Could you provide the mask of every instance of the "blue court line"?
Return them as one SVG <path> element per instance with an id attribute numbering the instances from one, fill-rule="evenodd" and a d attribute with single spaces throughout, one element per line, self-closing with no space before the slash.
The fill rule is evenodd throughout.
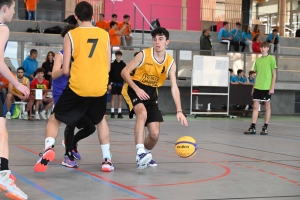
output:
<path id="1" fill-rule="evenodd" d="M 77 173 L 81 175 L 92 179 L 96 181 L 111 187 L 126 193 L 131 195 L 137 198 L 145 199 L 145 196 L 140 195 L 130 191 L 118 186 L 113 184 L 97 178 L 83 172 L 77 171 L 79 170 L 73 170 L 75 169 L 65 167 L 60 164 L 56 163 L 57 162 L 52 162 L 52 163 L 61 167 L 65 169 L 70 170 Z M 32 153 L 19 148 L 15 146 L 13 146 L 13 147 L 22 152 L 38 158 L 38 156 L 37 155 Z"/>
<path id="2" fill-rule="evenodd" d="M 29 185 L 34 187 L 35 188 L 46 194 L 54 199 L 58 200 L 62 200 L 64 199 L 60 197 L 38 185 L 27 179 L 15 173 L 12 174 L 18 179 L 21 180 Z"/>

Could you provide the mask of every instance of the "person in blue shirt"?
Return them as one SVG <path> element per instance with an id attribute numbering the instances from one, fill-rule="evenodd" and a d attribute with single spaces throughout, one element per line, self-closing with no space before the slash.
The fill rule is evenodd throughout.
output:
<path id="1" fill-rule="evenodd" d="M 248 80 L 249 84 L 254 85 L 255 81 L 256 73 L 255 71 L 249 71 L 249 75 Z"/>
<path id="2" fill-rule="evenodd" d="M 237 76 L 233 76 L 230 81 L 231 84 L 238 84 L 245 85 L 249 84 L 248 81 L 248 80 L 245 76 L 244 70 L 240 69 L 237 71 Z"/>
<path id="3" fill-rule="evenodd" d="M 38 67 L 38 61 L 36 59 L 38 55 L 38 53 L 36 49 L 31 49 L 30 52 L 30 56 L 29 56 L 23 61 L 22 66 L 24 68 L 25 72 L 25 77 L 27 77 L 30 81 L 31 82 L 34 78 L 35 75 L 34 74 L 35 71 Z"/>
<path id="4" fill-rule="evenodd" d="M 242 42 L 248 46 L 249 48 L 249 52 L 253 52 L 252 47 L 252 34 L 250 30 L 250 26 L 248 25 L 246 25 L 242 34 Z M 245 45 L 242 50 L 242 52 L 244 51 L 245 47 Z"/>
<path id="5" fill-rule="evenodd" d="M 232 38 L 230 33 L 228 29 L 228 25 L 229 23 L 225 21 L 224 23 L 223 21 L 223 27 L 218 34 L 218 41 L 223 44 L 227 44 L 227 50 L 230 51 L 231 46 L 232 42 Z"/>
<path id="6" fill-rule="evenodd" d="M 238 22 L 236 22 L 236 27 L 231 30 L 232 41 L 233 47 L 234 45 L 234 50 L 237 52 L 239 52 L 239 47 L 242 46 L 242 51 L 244 51 L 245 47 L 245 43 L 242 42 L 242 35 L 241 24 Z"/>
<path id="7" fill-rule="evenodd" d="M 270 43 L 270 52 L 272 55 L 277 48 L 278 55 L 279 53 L 280 55 L 280 45 L 279 43 L 280 39 L 278 35 L 278 31 L 277 29 L 273 29 L 272 33 L 269 34 L 266 41 L 269 43 Z"/>
<path id="8" fill-rule="evenodd" d="M 232 82 L 233 75 L 233 71 L 234 70 L 230 69 L 229 68 L 230 76 L 229 82 Z"/>

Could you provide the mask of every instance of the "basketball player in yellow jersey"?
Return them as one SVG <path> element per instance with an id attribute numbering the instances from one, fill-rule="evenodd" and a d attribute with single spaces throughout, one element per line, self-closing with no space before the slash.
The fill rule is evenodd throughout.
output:
<path id="1" fill-rule="evenodd" d="M 157 163 L 152 158 L 151 152 L 158 140 L 160 128 L 160 122 L 163 122 L 162 115 L 158 107 L 158 96 L 157 89 L 163 85 L 167 77 L 170 77 L 171 91 L 177 110 L 177 118 L 181 123 L 182 125 L 189 126 L 186 119 L 182 112 L 180 94 L 176 81 L 176 65 L 173 58 L 165 51 L 169 41 L 169 32 L 164 28 L 158 28 L 153 30 L 151 34 L 153 39 L 153 47 L 144 50 L 137 55 L 123 70 L 121 74 L 126 82 L 123 87 L 122 94 L 130 108 L 130 112 L 133 109 L 136 115 L 135 136 L 135 140 L 137 153 L 136 158 L 138 169 L 143 169 L 149 166 L 157 166 Z M 148 127 L 149 133 L 146 139 L 144 133 L 145 124 Z M 129 75 L 134 69 L 135 71 L 134 75 Z"/>
<path id="2" fill-rule="evenodd" d="M 106 110 L 106 95 L 108 79 L 108 74 L 110 70 L 111 52 L 109 37 L 108 33 L 104 30 L 92 25 L 93 8 L 88 2 L 82 1 L 76 5 L 75 12 L 75 18 L 80 26 L 70 31 L 64 36 L 64 47 L 63 66 L 62 68 L 64 75 L 70 76 L 69 84 L 62 93 L 55 106 L 54 113 L 50 118 L 47 127 L 45 145 L 45 151 L 34 167 L 34 171 L 40 173 L 46 171 L 48 163 L 52 161 L 55 156 L 54 149 L 54 143 L 58 132 L 59 122 L 65 123 L 70 129 L 74 129 L 79 120 L 85 115 L 89 118 L 92 123 L 97 126 L 99 138 L 103 155 L 102 171 L 109 172 L 114 170 L 111 160 L 109 137 L 109 129 L 106 121 L 104 117 Z M 72 149 L 74 134 L 66 130 L 65 133 L 65 143 L 68 158 L 71 162 L 74 159 Z M 73 60 L 70 70 L 71 56 Z"/>

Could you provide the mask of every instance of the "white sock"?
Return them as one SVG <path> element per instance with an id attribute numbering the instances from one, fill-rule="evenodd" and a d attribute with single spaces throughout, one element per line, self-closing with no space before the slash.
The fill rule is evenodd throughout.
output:
<path id="1" fill-rule="evenodd" d="M 45 109 L 44 111 L 43 109 L 42 113 L 46 113 Z"/>
<path id="2" fill-rule="evenodd" d="M 106 159 L 111 159 L 110 148 L 110 143 L 102 145 L 101 146 L 103 157 L 103 159 L 108 158 Z"/>
<path id="3" fill-rule="evenodd" d="M 50 147 L 55 144 L 55 139 L 51 137 L 47 137 L 45 140 L 45 150 L 49 147 Z"/>
<path id="4" fill-rule="evenodd" d="M 34 113 L 39 114 L 39 112 L 37 111 Z"/>
<path id="5" fill-rule="evenodd" d="M 144 144 L 137 144 L 136 147 L 137 153 L 138 155 L 142 153 L 145 153 Z"/>
<path id="6" fill-rule="evenodd" d="M 151 150 L 149 150 L 145 148 L 144 148 L 146 153 L 151 153 Z"/>
<path id="7" fill-rule="evenodd" d="M 111 108 L 111 113 L 114 113 L 114 108 Z"/>
<path id="8" fill-rule="evenodd" d="M 122 112 L 122 108 L 118 108 L 118 113 L 121 113 Z"/>

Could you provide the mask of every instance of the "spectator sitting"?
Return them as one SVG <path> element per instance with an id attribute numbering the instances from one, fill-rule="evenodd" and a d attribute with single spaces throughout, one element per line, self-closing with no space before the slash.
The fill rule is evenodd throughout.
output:
<path id="1" fill-rule="evenodd" d="M 2 96 L 1 94 L 2 100 L 1 98 L 3 104 L 6 100 L 7 94 L 8 93 L 9 81 L 5 78 L 2 76 L 1 82 L 0 82 L 2 86 L 1 90 Z M 10 71 L 12 70 L 10 69 L 12 68 L 8 67 Z M 14 75 L 15 75 L 12 71 L 11 73 Z"/>
<path id="2" fill-rule="evenodd" d="M 226 22 L 223 22 L 223 27 L 218 34 L 218 41 L 223 44 L 227 44 L 227 49 L 229 52 L 231 48 L 232 38 L 228 30 L 228 22 L 224 21 Z"/>
<path id="3" fill-rule="evenodd" d="M 28 112 L 32 113 L 30 111 L 35 101 L 35 118 L 36 120 L 40 120 L 40 116 L 41 114 L 42 119 L 47 119 L 46 116 L 46 110 L 50 109 L 52 107 L 53 103 L 53 99 L 51 98 L 46 98 L 47 94 L 47 91 L 43 91 L 43 95 L 42 100 L 36 100 L 35 97 L 35 92 L 30 93 L 29 102 L 27 105 L 27 108 L 25 114 L 24 112 L 24 116 L 28 116 Z M 49 89 L 49 83 L 48 81 L 44 79 L 44 74 L 45 70 L 42 68 L 38 68 L 36 71 L 37 77 L 31 83 L 30 88 L 33 89 L 41 89 L 45 90 Z M 43 110 L 39 115 L 39 106 L 43 103 L 47 103 Z M 32 117 L 30 113 L 29 121 L 30 120 L 32 120 Z"/>
<path id="4" fill-rule="evenodd" d="M 111 46 L 113 48 L 114 46 L 118 46 L 119 48 L 120 44 L 120 40 L 119 36 L 122 36 L 127 26 L 126 23 L 121 30 L 118 30 L 118 24 L 116 22 L 112 21 L 110 23 L 110 27 L 111 27 L 109 31 L 109 34 Z"/>
<path id="5" fill-rule="evenodd" d="M 45 77 L 44 75 L 45 79 L 49 82 L 49 88 L 51 88 L 52 82 L 52 77 L 51 77 L 54 64 L 54 60 L 55 54 L 53 51 L 49 51 L 47 55 L 46 60 L 42 65 L 42 67 L 45 71 Z"/>
<path id="6" fill-rule="evenodd" d="M 248 83 L 252 85 L 255 83 L 256 72 L 254 71 L 249 71 Z"/>
<path id="7" fill-rule="evenodd" d="M 229 68 L 230 76 L 229 82 L 232 82 L 233 75 L 233 71 L 234 70 L 230 69 Z"/>
<path id="8" fill-rule="evenodd" d="M 270 43 L 270 53 L 272 54 L 275 52 L 276 48 L 279 55 L 280 53 L 280 46 L 279 42 L 280 38 L 278 35 L 278 31 L 277 29 L 273 29 L 272 33 L 269 34 L 267 38 L 267 42 Z"/>
<path id="9" fill-rule="evenodd" d="M 131 47 L 132 46 L 133 38 L 131 34 L 131 29 L 132 27 L 130 21 L 129 23 L 130 16 L 126 14 L 123 17 L 123 23 L 122 21 L 119 25 L 119 29 L 122 30 L 122 29 L 126 24 L 126 27 L 122 36 L 121 37 L 121 43 L 124 47 L 125 46 Z M 130 50 L 135 50 L 132 48 L 130 48 Z"/>
<path id="10" fill-rule="evenodd" d="M 250 26 L 248 25 L 246 25 L 244 29 L 244 32 L 242 34 L 242 42 L 246 44 L 246 46 L 247 44 L 249 48 L 249 52 L 253 52 L 252 47 L 252 35 L 250 30 Z M 243 49 L 246 47 L 244 46 L 242 50 L 243 53 L 244 50 Z"/>
<path id="11" fill-rule="evenodd" d="M 35 71 L 38 67 L 38 61 L 36 59 L 38 55 L 38 53 L 36 49 L 31 49 L 30 52 L 30 56 L 29 56 L 23 61 L 22 66 L 24 68 L 25 72 L 25 77 L 26 77 L 31 81 L 32 81 L 34 77 L 34 73 Z"/>
<path id="12" fill-rule="evenodd" d="M 112 17 L 111 21 L 108 22 L 109 25 L 111 22 L 116 22 L 118 26 L 118 30 L 119 28 L 119 22 L 117 20 L 118 16 L 116 14 L 112 14 L 112 16 L 110 17 Z M 111 27 L 110 26 L 110 28 L 111 28 Z"/>
<path id="13" fill-rule="evenodd" d="M 255 24 L 255 25 L 252 32 L 252 37 L 256 36 L 255 35 L 260 33 L 260 31 L 258 25 L 259 24 Z"/>
<path id="14" fill-rule="evenodd" d="M 104 14 L 100 14 L 100 16 L 99 21 L 96 22 L 96 26 L 103 29 L 107 31 L 109 31 L 109 27 L 110 29 L 109 24 L 109 23 L 104 20 L 105 15 Z"/>
<path id="15" fill-rule="evenodd" d="M 233 84 L 237 84 L 246 85 L 248 84 L 248 80 L 245 76 L 244 70 L 240 69 L 237 71 L 237 76 L 233 76 L 230 83 Z"/>
<path id="16" fill-rule="evenodd" d="M 242 42 L 242 35 L 241 24 L 238 22 L 236 22 L 236 28 L 233 28 L 231 31 L 232 41 L 233 47 L 234 45 L 234 50 L 237 52 L 239 52 L 239 48 L 241 44 L 242 47 L 242 52 L 244 51 L 245 47 L 245 43 Z"/>
<path id="17" fill-rule="evenodd" d="M 28 98 L 24 97 L 23 93 L 18 90 L 10 83 L 9 82 L 8 92 L 6 102 L 6 107 L 7 111 L 6 115 L 6 119 L 11 119 L 11 115 L 10 111 L 12 103 L 13 103 L 16 101 L 28 101 Z M 24 77 L 24 69 L 23 67 L 19 67 L 17 70 L 17 76 L 15 76 L 18 80 L 21 83 L 25 86 L 27 86 L 29 90 L 30 88 L 30 82 L 28 78 Z"/>
<path id="18" fill-rule="evenodd" d="M 213 50 L 212 45 L 210 39 L 210 35 L 208 30 L 206 29 L 204 29 L 200 38 L 200 53 L 202 55 L 211 55 L 211 51 Z M 207 50 L 205 51 L 201 51 L 202 50 Z"/>
<path id="19" fill-rule="evenodd" d="M 257 53 L 261 53 L 260 48 L 261 41 L 260 40 L 261 37 L 260 34 L 256 34 L 253 38 L 252 47 L 253 52 Z"/>

